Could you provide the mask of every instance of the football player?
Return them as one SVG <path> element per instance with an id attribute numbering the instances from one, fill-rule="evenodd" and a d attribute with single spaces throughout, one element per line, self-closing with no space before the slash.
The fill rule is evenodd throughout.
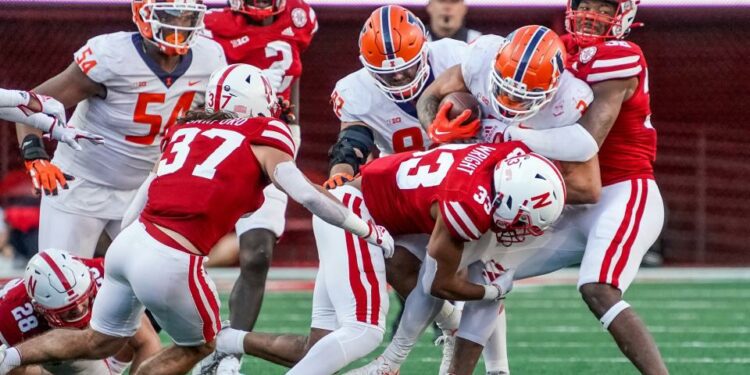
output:
<path id="1" fill-rule="evenodd" d="M 299 81 L 302 71 L 301 55 L 306 50 L 318 28 L 317 18 L 313 9 L 302 0 L 229 0 L 229 7 L 207 12 L 205 22 L 207 35 L 221 45 L 229 63 L 246 63 L 262 69 L 288 109 L 294 112 L 284 118 L 291 130 L 295 144 L 300 145 L 300 131 L 298 123 L 299 93 Z M 248 217 L 240 219 L 235 227 L 239 240 L 240 275 L 230 295 L 230 320 L 233 328 L 252 330 L 259 314 L 265 289 L 265 284 L 275 244 L 284 232 L 287 196 L 270 184 L 264 193 L 265 200 L 260 209 Z M 239 366 L 239 362 L 227 357 L 221 366 L 233 366 Z"/>
<path id="2" fill-rule="evenodd" d="M 47 133 L 50 138 L 63 142 L 76 150 L 80 150 L 79 139 L 86 139 L 95 144 L 103 143 L 102 137 L 94 135 L 88 132 L 71 127 L 66 124 L 66 117 L 64 108 L 60 102 L 48 96 L 38 95 L 30 91 L 0 89 L 0 119 L 8 121 L 22 123 Z"/>
<path id="3" fill-rule="evenodd" d="M 119 32 L 93 37 L 74 54 L 74 61 L 67 69 L 37 87 L 34 92 L 56 98 L 67 108 L 78 105 L 70 121 L 81 129 L 102 135 L 106 143 L 101 146 L 82 144 L 82 150 L 77 152 L 69 147 L 59 147 L 51 164 L 36 130 L 18 126 L 17 133 L 26 165 L 36 183 L 47 192 L 57 192 L 57 185 L 68 186 L 60 171 L 76 177 L 68 190 L 61 191 L 57 197 L 42 196 L 39 243 L 41 248 L 75 249 L 78 255 L 91 257 L 103 230 L 113 239 L 119 232 L 123 213 L 158 158 L 160 141 L 164 132 L 181 114 L 203 102 L 203 92 L 212 71 L 227 64 L 220 45 L 196 34 L 203 28 L 203 17 L 206 9 L 201 0 L 132 0 L 132 15 L 139 32 Z"/>
<path id="4" fill-rule="evenodd" d="M 362 167 L 361 176 L 331 192 L 359 214 L 383 223 L 389 232 L 400 234 L 425 234 L 430 236 L 425 267 L 417 289 L 426 288 L 438 297 L 429 299 L 430 303 L 439 306 L 445 303 L 442 299 L 496 301 L 503 297 L 512 287 L 512 272 L 491 282 L 470 282 L 456 275 L 465 242 L 479 239 L 485 232 L 529 229 L 538 235 L 560 215 L 564 202 L 563 180 L 554 166 L 541 156 L 530 154 L 522 142 L 507 142 L 502 144 L 447 145 L 427 151 L 407 152 L 380 158 Z M 366 248 L 366 243 L 315 217 L 313 225 L 321 263 L 315 285 L 311 331 L 308 337 L 237 331 L 230 328 L 221 331 L 217 340 L 217 351 L 252 354 L 293 368 L 287 374 L 321 375 L 334 373 L 376 348 L 382 339 L 388 305 L 383 256 Z M 524 208 L 528 201 L 539 202 L 530 210 Z M 363 264 L 365 272 L 355 272 Z"/>
<path id="5" fill-rule="evenodd" d="M 0 337 L 3 345 L 15 345 L 55 328 L 83 329 L 88 326 L 91 316 L 92 305 L 95 301 L 104 273 L 104 258 L 91 259 L 74 257 L 65 250 L 47 249 L 33 256 L 27 264 L 23 279 L 15 279 L 8 282 L 0 292 Z M 142 325 L 137 332 L 117 354 L 102 360 L 78 360 L 61 362 L 40 366 L 26 366 L 14 370 L 11 374 L 78 374 L 82 375 L 95 374 L 121 374 L 130 364 L 130 370 L 133 374 L 143 361 L 161 349 L 159 338 L 146 317 L 141 317 Z"/>
<path id="6" fill-rule="evenodd" d="M 329 149 L 330 177 L 325 185 L 330 189 L 352 180 L 377 146 L 381 155 L 412 151 L 425 151 L 432 143 L 420 126 L 416 111 L 416 102 L 427 85 L 446 70 L 462 62 L 467 48 L 465 43 L 449 38 L 429 43 L 424 25 L 415 15 L 403 7 L 392 5 L 377 8 L 367 20 L 359 37 L 360 61 L 364 67 L 338 81 L 331 98 L 334 112 L 341 121 L 341 130 L 337 142 Z M 425 253 L 428 236 L 418 234 L 401 236 L 396 239 L 398 247 L 393 257 L 385 261 L 388 281 L 402 298 L 406 298 L 416 284 L 419 267 Z M 447 302 L 436 320 L 443 333 L 449 333 L 457 328 L 458 319 L 453 306 Z M 452 340 L 444 345 L 444 353 L 450 357 Z"/>
<path id="7" fill-rule="evenodd" d="M 656 154 L 656 132 L 651 122 L 648 68 L 644 54 L 637 44 L 624 40 L 633 26 L 639 0 L 569 0 L 566 15 L 568 62 L 570 72 L 591 86 L 595 98 L 581 122 L 601 146 L 598 157 L 601 168 L 602 189 L 600 202 L 582 215 L 581 221 L 589 224 L 589 237 L 585 245 L 578 286 L 584 300 L 594 315 L 612 335 L 621 350 L 643 374 L 666 374 L 668 371 L 654 340 L 643 322 L 622 296 L 634 279 L 643 257 L 660 233 L 663 226 L 664 212 L 663 202 L 653 174 L 653 164 Z"/>
<path id="8" fill-rule="evenodd" d="M 186 118 L 167 132 L 163 155 L 154 174 L 145 181 L 131 207 L 139 218 L 122 231 L 109 248 L 104 281 L 94 309 L 90 328 L 83 331 L 63 332 L 57 330 L 8 350 L 0 374 L 20 364 L 40 363 L 53 359 L 104 358 L 135 333 L 139 324 L 138 318 L 146 307 L 176 343 L 142 365 L 140 372 L 148 374 L 183 374 L 214 349 L 214 339 L 220 327 L 219 300 L 214 285 L 203 269 L 203 259 L 219 239 L 229 231 L 240 217 L 259 208 L 263 200 L 263 190 L 269 183 L 273 183 L 320 218 L 392 253 L 393 240 L 385 229 L 361 218 L 338 202 L 323 189 L 310 183 L 294 164 L 295 145 L 288 127 L 276 118 L 278 105 L 274 91 L 260 69 L 247 65 L 235 64 L 214 72 L 208 82 L 206 111 L 187 112 Z"/>

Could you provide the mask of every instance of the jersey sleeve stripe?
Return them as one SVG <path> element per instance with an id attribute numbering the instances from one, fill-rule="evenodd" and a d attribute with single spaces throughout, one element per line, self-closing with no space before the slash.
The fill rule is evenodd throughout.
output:
<path id="1" fill-rule="evenodd" d="M 613 79 L 626 78 L 634 76 L 638 74 L 642 71 L 641 65 L 628 69 L 607 72 L 601 73 L 589 74 L 586 79 L 587 82 L 596 82 Z"/>
<path id="2" fill-rule="evenodd" d="M 456 234 L 463 239 L 469 241 L 473 239 L 467 235 L 458 223 L 454 217 L 454 215 L 451 211 L 448 205 L 444 203 L 442 205 L 442 212 L 448 226 Z"/>
<path id="3" fill-rule="evenodd" d="M 610 59 L 597 60 L 592 64 L 592 69 L 602 68 L 625 65 L 629 65 L 637 62 L 641 59 L 639 55 L 635 55 L 633 56 L 628 56 L 620 58 Z"/>
<path id="4" fill-rule="evenodd" d="M 474 224 L 472 220 L 459 203 L 455 202 L 449 202 L 451 207 L 458 216 L 460 220 L 468 230 L 471 236 L 478 239 L 481 235 L 480 231 L 477 228 Z"/>
<path id="5" fill-rule="evenodd" d="M 283 134 L 279 132 L 268 129 L 269 130 L 264 130 L 261 136 L 267 138 L 274 140 L 283 144 L 288 148 L 287 152 L 294 156 L 296 149 L 293 142 Z"/>
<path id="6" fill-rule="evenodd" d="M 275 128 L 270 130 L 275 130 L 285 135 L 289 140 L 293 140 L 290 129 L 287 126 L 280 122 L 276 121 L 272 121 L 267 124 Z"/>

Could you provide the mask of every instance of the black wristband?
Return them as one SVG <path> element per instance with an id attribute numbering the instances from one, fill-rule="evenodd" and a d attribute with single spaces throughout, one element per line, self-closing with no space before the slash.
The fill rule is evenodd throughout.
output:
<path id="1" fill-rule="evenodd" d="M 34 134 L 26 135 L 22 142 L 21 149 L 21 153 L 24 160 L 27 161 L 42 159 L 46 160 L 50 160 L 50 158 L 44 147 L 44 146 L 40 137 Z"/>

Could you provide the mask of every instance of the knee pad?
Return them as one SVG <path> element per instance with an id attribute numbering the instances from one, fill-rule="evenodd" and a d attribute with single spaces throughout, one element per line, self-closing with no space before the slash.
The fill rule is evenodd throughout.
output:
<path id="1" fill-rule="evenodd" d="M 630 307 L 628 303 L 621 299 L 620 301 L 613 305 L 608 311 L 604 313 L 600 319 L 600 322 L 605 330 L 609 327 L 612 322 L 621 312 Z"/>

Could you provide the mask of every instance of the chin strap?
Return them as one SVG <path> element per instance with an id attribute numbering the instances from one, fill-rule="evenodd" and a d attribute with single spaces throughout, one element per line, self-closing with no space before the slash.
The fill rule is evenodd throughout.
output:
<path id="1" fill-rule="evenodd" d="M 614 305 L 600 318 L 600 322 L 605 330 L 610 326 L 612 322 L 621 312 L 630 307 L 628 303 L 623 300 L 621 300 Z"/>

